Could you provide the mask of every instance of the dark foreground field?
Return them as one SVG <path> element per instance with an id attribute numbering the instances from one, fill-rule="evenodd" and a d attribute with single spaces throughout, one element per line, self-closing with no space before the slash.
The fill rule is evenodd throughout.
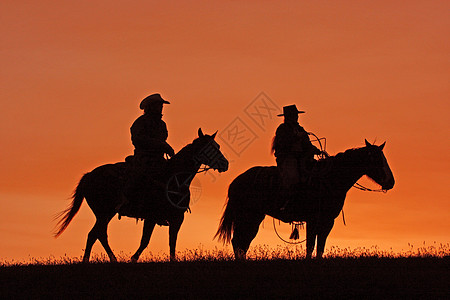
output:
<path id="1" fill-rule="evenodd" d="M 265 298 L 283 299 L 288 298 L 355 298 L 450 299 L 450 257 L 438 258 L 369 258 L 331 258 L 320 261 L 294 260 L 265 260 L 241 262 L 225 261 L 160 262 L 132 264 L 123 263 L 111 264 L 107 263 L 48 265 L 0 266 L 0 299 L 21 298 L 92 298 L 105 299 L 110 298 L 169 299 Z"/>

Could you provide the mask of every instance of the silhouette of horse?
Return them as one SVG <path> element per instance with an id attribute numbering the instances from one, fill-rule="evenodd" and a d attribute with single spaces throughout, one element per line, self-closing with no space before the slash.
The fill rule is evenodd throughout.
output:
<path id="1" fill-rule="evenodd" d="M 183 148 L 167 162 L 167 169 L 161 181 L 166 183 L 166 188 L 150 186 L 148 194 L 149 200 L 140 218 L 144 219 L 143 232 L 139 249 L 132 257 L 132 261 L 136 261 L 147 246 L 156 223 L 162 220 L 167 221 L 169 228 L 169 236 L 170 258 L 174 261 L 177 235 L 184 218 L 184 214 L 189 208 L 190 195 L 189 187 L 192 180 L 203 164 L 222 173 L 228 169 L 228 162 L 219 149 L 220 147 L 214 140 L 217 132 L 212 135 L 204 135 L 200 128 L 198 132 L 199 137 Z M 88 235 L 83 261 L 88 263 L 93 244 L 98 238 L 107 253 L 111 262 L 116 262 L 117 260 L 108 243 L 107 232 L 108 223 L 118 213 L 117 208 L 123 200 L 121 198 L 124 176 L 126 175 L 127 163 L 121 161 L 120 163 L 103 165 L 84 175 L 75 190 L 72 203 L 69 208 L 62 212 L 56 217 L 60 219 L 57 225 L 56 237 L 62 234 L 79 210 L 84 198 L 96 217 L 96 222 Z"/>
<path id="2" fill-rule="evenodd" d="M 306 222 L 307 258 L 311 258 L 317 238 L 317 257 L 321 258 L 324 251 L 326 239 L 334 224 L 334 220 L 339 214 L 343 207 L 347 191 L 365 174 L 385 190 L 393 189 L 395 181 L 386 159 L 382 151 L 386 143 L 380 146 L 372 145 L 366 140 L 366 147 L 349 150 L 316 162 L 314 167 L 308 184 L 300 185 L 291 199 L 280 199 L 280 177 L 276 167 L 252 167 L 234 179 L 228 190 L 228 200 L 215 237 L 226 244 L 231 241 L 236 259 L 245 259 L 250 243 L 256 235 L 265 215 L 269 215 L 284 222 L 302 221 Z"/>

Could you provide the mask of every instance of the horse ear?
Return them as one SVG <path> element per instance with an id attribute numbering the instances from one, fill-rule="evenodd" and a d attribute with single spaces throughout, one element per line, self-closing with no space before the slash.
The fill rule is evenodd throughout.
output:
<path id="1" fill-rule="evenodd" d="M 368 139 L 365 139 L 365 143 L 366 147 L 368 147 L 372 145 L 366 140 Z"/>
<path id="2" fill-rule="evenodd" d="M 383 143 L 383 144 L 379 146 L 379 149 L 382 150 L 383 150 L 383 149 L 385 146 L 386 142 Z"/>
<path id="3" fill-rule="evenodd" d="M 215 138 L 218 131 L 216 131 L 212 136 L 213 140 Z"/>
<path id="4" fill-rule="evenodd" d="M 203 137 L 204 135 L 201 128 L 199 128 L 198 131 L 198 135 L 199 137 Z"/>

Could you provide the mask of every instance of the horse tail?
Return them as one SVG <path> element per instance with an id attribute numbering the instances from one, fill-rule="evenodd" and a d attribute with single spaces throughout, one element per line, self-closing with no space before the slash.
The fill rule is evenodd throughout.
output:
<path id="1" fill-rule="evenodd" d="M 234 180 L 229 187 L 227 201 L 225 209 L 220 221 L 219 227 L 214 237 L 214 238 L 218 237 L 218 241 L 226 244 L 230 243 L 234 229 L 235 222 L 236 218 L 237 208 L 236 194 L 234 192 L 234 186 L 236 182 Z"/>
<path id="2" fill-rule="evenodd" d="M 219 227 L 214 237 L 214 240 L 217 236 L 219 242 L 224 242 L 222 243 L 226 244 L 230 243 L 232 235 L 234 222 L 234 214 L 232 206 L 228 197 L 225 210 L 221 218 L 220 222 Z"/>
<path id="3" fill-rule="evenodd" d="M 85 183 L 87 173 L 81 179 L 74 192 L 72 196 L 73 201 L 69 207 L 55 216 L 55 220 L 59 219 L 59 220 L 56 226 L 57 228 L 56 232 L 54 235 L 55 238 L 59 237 L 65 230 L 78 212 L 85 197 L 84 192 Z"/>

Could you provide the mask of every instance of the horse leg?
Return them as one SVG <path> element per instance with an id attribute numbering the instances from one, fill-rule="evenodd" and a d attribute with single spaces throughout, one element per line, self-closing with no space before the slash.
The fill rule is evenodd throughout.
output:
<path id="1" fill-rule="evenodd" d="M 170 257 L 170 261 L 176 261 L 176 246 L 177 236 L 182 223 L 183 223 L 184 217 L 184 213 L 183 213 L 173 219 L 170 220 L 169 225 L 169 241 Z"/>
<path id="2" fill-rule="evenodd" d="M 98 235 L 97 234 L 97 225 L 98 221 L 97 220 L 95 224 L 89 233 L 88 236 L 85 250 L 83 260 L 84 263 L 88 263 L 90 258 L 90 255 L 92 248 L 93 245 L 97 239 Z"/>
<path id="3" fill-rule="evenodd" d="M 317 233 L 317 223 L 314 219 L 306 224 L 306 249 L 307 247 L 306 253 L 306 257 L 307 259 L 311 259 L 313 251 L 315 246 Z"/>
<path id="4" fill-rule="evenodd" d="M 136 253 L 131 257 L 131 261 L 133 262 L 137 262 L 139 258 L 142 253 L 146 248 L 148 245 L 153 231 L 156 224 L 153 220 L 145 219 L 143 227 L 143 231 L 140 246 Z"/>
<path id="5" fill-rule="evenodd" d="M 251 215 L 243 215 L 236 219 L 234 226 L 234 231 L 232 241 L 233 248 L 236 260 L 245 260 L 247 252 L 251 242 L 255 237 L 259 229 L 259 226 L 265 217 L 265 215 L 255 214 Z"/>
<path id="6" fill-rule="evenodd" d="M 115 213 L 111 216 L 111 215 L 105 217 L 104 219 L 100 220 L 98 230 L 98 238 L 105 250 L 108 256 L 109 256 L 110 262 L 117 262 L 117 259 L 111 249 L 108 242 L 107 229 L 107 227 L 112 218 L 114 217 Z"/>
<path id="7" fill-rule="evenodd" d="M 115 259 L 114 255 L 111 250 L 108 244 L 107 240 L 107 236 L 106 232 L 107 226 L 112 217 L 98 216 L 96 222 L 90 232 L 89 232 L 87 241 L 84 256 L 82 261 L 86 263 L 89 262 L 90 256 L 92 249 L 93 246 L 97 239 L 99 239 L 107 252 L 111 259 L 111 257 L 110 253 L 111 253 L 114 258 Z M 104 244 L 105 238 L 105 234 L 106 236 L 106 249 Z M 109 253 L 108 252 L 107 248 L 108 248 L 110 252 Z"/>
<path id="8" fill-rule="evenodd" d="M 318 231 L 317 240 L 317 253 L 316 257 L 318 258 L 322 258 L 324 252 L 326 240 L 330 232 L 334 225 L 334 220 L 332 219 L 328 221 L 323 223 L 322 223 Z"/>

